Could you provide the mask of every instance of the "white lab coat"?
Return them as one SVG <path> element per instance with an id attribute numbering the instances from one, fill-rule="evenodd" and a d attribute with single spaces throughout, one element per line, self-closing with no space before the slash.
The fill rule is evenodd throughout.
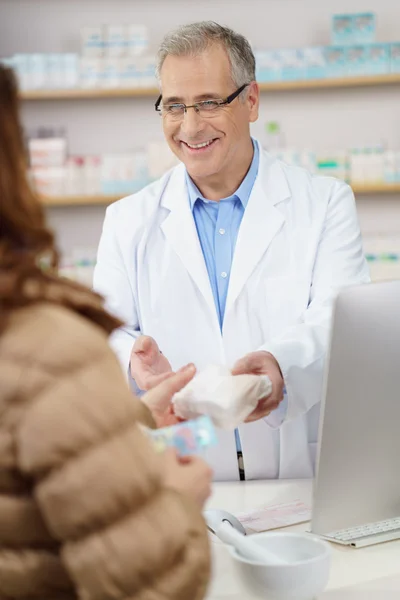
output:
<path id="1" fill-rule="evenodd" d="M 186 191 L 184 166 L 180 164 L 158 181 L 139 192 L 112 205 L 107 209 L 94 277 L 94 288 L 105 296 L 108 309 L 123 319 L 127 326 L 113 334 L 111 342 L 126 373 L 129 368 L 130 355 L 135 338 L 142 333 L 154 337 L 175 370 L 192 360 L 200 369 L 208 364 L 225 364 L 232 366 L 237 359 L 252 351 L 263 349 L 271 352 L 279 362 L 284 376 L 287 394 L 279 409 L 267 418 L 239 427 L 247 479 L 276 478 L 305 478 L 313 475 L 324 362 L 328 345 L 332 300 L 339 287 L 370 281 L 364 256 L 353 193 L 348 185 L 329 177 L 315 176 L 300 168 L 288 166 L 261 150 L 259 170 L 239 231 L 231 272 L 223 328 L 221 333 L 208 276 Z M 234 432 L 219 431 L 219 445 L 207 452 L 218 481 L 239 479 Z"/>

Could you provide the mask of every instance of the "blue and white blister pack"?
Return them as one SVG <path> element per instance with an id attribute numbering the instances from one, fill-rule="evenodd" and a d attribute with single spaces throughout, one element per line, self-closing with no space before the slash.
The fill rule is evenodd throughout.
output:
<path id="1" fill-rule="evenodd" d="M 163 452 L 169 447 L 175 448 L 180 456 L 187 456 L 201 454 L 203 450 L 218 443 L 214 425 L 208 416 L 202 416 L 195 419 L 187 421 L 163 428 L 152 430 L 146 428 L 146 433 L 152 440 L 157 452 Z"/>

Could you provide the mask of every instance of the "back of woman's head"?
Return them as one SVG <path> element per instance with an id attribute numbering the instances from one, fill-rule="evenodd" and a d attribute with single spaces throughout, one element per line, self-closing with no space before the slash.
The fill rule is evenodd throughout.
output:
<path id="1" fill-rule="evenodd" d="M 19 118 L 18 90 L 15 78 L 11 69 L 0 66 L 0 271 L 4 273 L 12 269 L 14 273 L 28 269 L 38 269 L 38 264 L 44 255 L 52 267 L 56 267 L 58 260 L 57 253 L 55 249 L 53 235 L 46 227 L 43 207 L 31 188 L 27 176 L 27 165 L 22 131 Z"/>
<path id="2" fill-rule="evenodd" d="M 23 135 L 19 117 L 18 88 L 12 71 L 0 65 L 0 334 L 5 327 L 8 317 L 15 309 L 42 301 L 56 303 L 73 309 L 101 326 L 109 332 L 122 323 L 104 311 L 101 297 L 76 283 L 58 278 L 56 271 L 58 267 L 58 253 L 56 249 L 52 232 L 47 228 L 44 209 L 28 181 L 27 166 Z"/>

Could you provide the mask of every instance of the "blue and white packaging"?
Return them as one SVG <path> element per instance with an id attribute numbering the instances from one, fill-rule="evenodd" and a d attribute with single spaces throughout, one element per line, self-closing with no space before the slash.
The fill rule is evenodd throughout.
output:
<path id="1" fill-rule="evenodd" d="M 23 91 L 29 90 L 32 86 L 31 82 L 30 69 L 30 63 L 28 54 L 17 54 L 13 56 L 13 61 L 15 72 L 17 77 L 19 89 Z"/>
<path id="2" fill-rule="evenodd" d="M 120 57 L 125 56 L 127 49 L 127 28 L 122 25 L 109 25 L 104 28 L 104 44 L 105 52 L 106 56 L 113 57 Z"/>
<path id="3" fill-rule="evenodd" d="M 366 74 L 371 75 L 379 75 L 388 74 L 390 71 L 390 45 L 382 43 L 380 44 L 371 44 L 367 46 L 366 63 Z"/>
<path id="4" fill-rule="evenodd" d="M 48 85 L 49 89 L 59 89 L 64 87 L 64 58 L 62 54 L 57 54 L 47 54 L 47 75 Z"/>
<path id="5" fill-rule="evenodd" d="M 121 82 L 120 77 L 120 72 L 119 59 L 112 57 L 107 57 L 102 60 L 102 66 L 100 78 L 100 84 L 102 88 L 109 89 L 115 89 L 119 87 Z"/>
<path id="6" fill-rule="evenodd" d="M 47 70 L 47 66 L 46 55 L 42 54 L 30 54 L 28 59 L 29 63 L 30 81 L 30 85 L 31 89 L 44 89 L 51 86 L 48 83 Z"/>
<path id="7" fill-rule="evenodd" d="M 179 164 L 179 161 L 175 155 L 171 150 L 165 140 L 149 140 L 146 145 L 146 160 L 149 182 L 157 180 L 168 171 Z"/>
<path id="8" fill-rule="evenodd" d="M 281 58 L 279 50 L 271 49 L 273 50 L 260 50 L 255 52 L 256 64 L 256 78 L 259 83 L 263 83 L 279 81 L 282 79 L 282 67 Z"/>
<path id="9" fill-rule="evenodd" d="M 320 79 L 326 77 L 326 64 L 325 47 L 320 46 L 318 47 L 308 47 L 303 49 L 304 69 L 304 79 Z"/>
<path id="10" fill-rule="evenodd" d="M 69 89 L 79 87 L 79 58 L 77 54 L 63 54 L 64 76 L 64 87 Z"/>
<path id="11" fill-rule="evenodd" d="M 349 14 L 336 14 L 338 15 L 333 15 L 331 25 L 331 38 L 333 46 L 345 46 L 350 45 L 355 43 L 354 39 L 353 24 L 353 15 Z"/>
<path id="12" fill-rule="evenodd" d="M 376 14 L 369 12 L 364 13 L 358 13 L 352 15 L 352 25 L 354 41 L 354 44 L 358 45 L 361 44 L 373 44 L 376 40 Z"/>
<path id="13" fill-rule="evenodd" d="M 391 73 L 400 73 L 400 42 L 398 42 L 390 44 L 390 69 Z"/>
<path id="14" fill-rule="evenodd" d="M 140 75 L 139 81 L 142 88 L 153 88 L 157 86 L 157 82 L 155 74 L 156 65 L 155 60 L 153 56 L 143 56 L 138 59 Z"/>
<path id="15" fill-rule="evenodd" d="M 328 78 L 341 78 L 347 76 L 348 72 L 347 67 L 346 51 L 346 47 L 342 46 L 329 46 L 325 48 L 326 70 Z"/>
<path id="16" fill-rule="evenodd" d="M 127 54 L 131 56 L 141 56 L 145 54 L 148 50 L 149 46 L 149 39 L 147 27 L 144 25 L 136 24 L 132 24 L 127 26 L 126 39 L 126 46 Z"/>
<path id="17" fill-rule="evenodd" d="M 121 197 L 138 191 L 148 184 L 149 180 L 147 164 L 147 154 L 143 151 L 128 153 L 108 154 L 102 155 L 101 168 L 101 176 L 100 185 L 101 193 L 105 195 L 120 195 Z"/>
<path id="18" fill-rule="evenodd" d="M 301 80 L 305 79 L 305 65 L 303 51 L 302 49 L 283 49 L 279 51 L 281 64 L 282 76 L 282 81 L 292 81 Z"/>
<path id="19" fill-rule="evenodd" d="M 361 45 L 356 46 L 351 46 L 346 48 L 347 74 L 352 77 L 362 76 L 366 74 L 367 46 Z"/>
<path id="20" fill-rule="evenodd" d="M 396 183 L 400 183 L 400 153 L 398 150 L 396 153 L 396 170 L 395 179 Z"/>
<path id="21" fill-rule="evenodd" d="M 386 151 L 384 155 L 384 179 L 385 183 L 392 184 L 396 183 L 396 152 L 392 151 Z"/>
<path id="22" fill-rule="evenodd" d="M 139 87 L 139 76 L 138 65 L 137 63 L 138 59 L 132 56 L 126 57 L 119 60 L 120 78 L 120 86 L 123 88 L 127 88 L 134 89 Z"/>
<path id="23" fill-rule="evenodd" d="M 195 419 L 183 422 L 175 425 L 159 429 L 150 429 L 144 428 L 144 430 L 153 442 L 157 452 L 163 452 L 169 447 L 175 448 L 179 456 L 188 456 L 201 454 L 206 448 L 217 444 L 217 437 L 215 428 L 210 418 L 206 416 L 202 416 Z"/>
<path id="24" fill-rule="evenodd" d="M 319 153 L 316 157 L 316 165 L 317 173 L 321 175 L 334 177 L 343 180 L 347 181 L 349 177 L 348 172 L 348 161 L 347 152 L 338 150 L 326 153 Z"/>
<path id="25" fill-rule="evenodd" d="M 104 154 L 101 158 L 101 168 L 100 185 L 101 193 L 106 195 L 120 194 L 121 182 L 122 178 L 120 165 L 122 156 L 119 154 Z"/>
<path id="26" fill-rule="evenodd" d="M 133 153 L 132 158 L 134 176 L 133 185 L 133 191 L 136 192 L 140 190 L 144 187 L 149 183 L 149 175 L 147 161 L 147 153 L 141 150 Z"/>
<path id="27" fill-rule="evenodd" d="M 83 57 L 80 61 L 80 86 L 83 88 L 95 88 L 100 87 L 101 82 L 102 66 L 102 59 L 94 58 Z"/>
<path id="28" fill-rule="evenodd" d="M 96 26 L 85 26 L 81 28 L 81 36 L 82 54 L 84 57 L 101 58 L 104 54 L 105 41 L 104 36 L 104 27 L 100 25 Z"/>

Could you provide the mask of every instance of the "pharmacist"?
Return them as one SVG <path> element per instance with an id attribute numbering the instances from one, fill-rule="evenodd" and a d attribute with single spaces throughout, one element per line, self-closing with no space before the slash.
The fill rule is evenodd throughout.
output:
<path id="1" fill-rule="evenodd" d="M 217 480 L 239 480 L 238 449 L 242 449 L 245 479 L 312 477 L 324 364 L 327 350 L 333 298 L 339 288 L 369 281 L 352 191 L 346 184 L 332 178 L 315 176 L 297 167 L 289 167 L 269 156 L 251 137 L 249 127 L 258 118 L 259 92 L 255 79 L 255 59 L 246 38 L 213 22 L 188 25 L 166 36 L 159 50 L 159 72 L 162 96 L 157 104 L 167 142 L 182 163 L 145 189 L 108 207 L 95 269 L 95 288 L 106 297 L 108 308 L 127 323 L 110 340 L 123 367 L 139 388 L 148 389 L 167 372 L 193 361 L 199 369 L 210 364 L 227 364 L 238 372 L 268 374 L 273 384 L 272 394 L 260 402 L 253 415 L 235 432 L 219 431 L 219 445 L 208 452 Z"/>

